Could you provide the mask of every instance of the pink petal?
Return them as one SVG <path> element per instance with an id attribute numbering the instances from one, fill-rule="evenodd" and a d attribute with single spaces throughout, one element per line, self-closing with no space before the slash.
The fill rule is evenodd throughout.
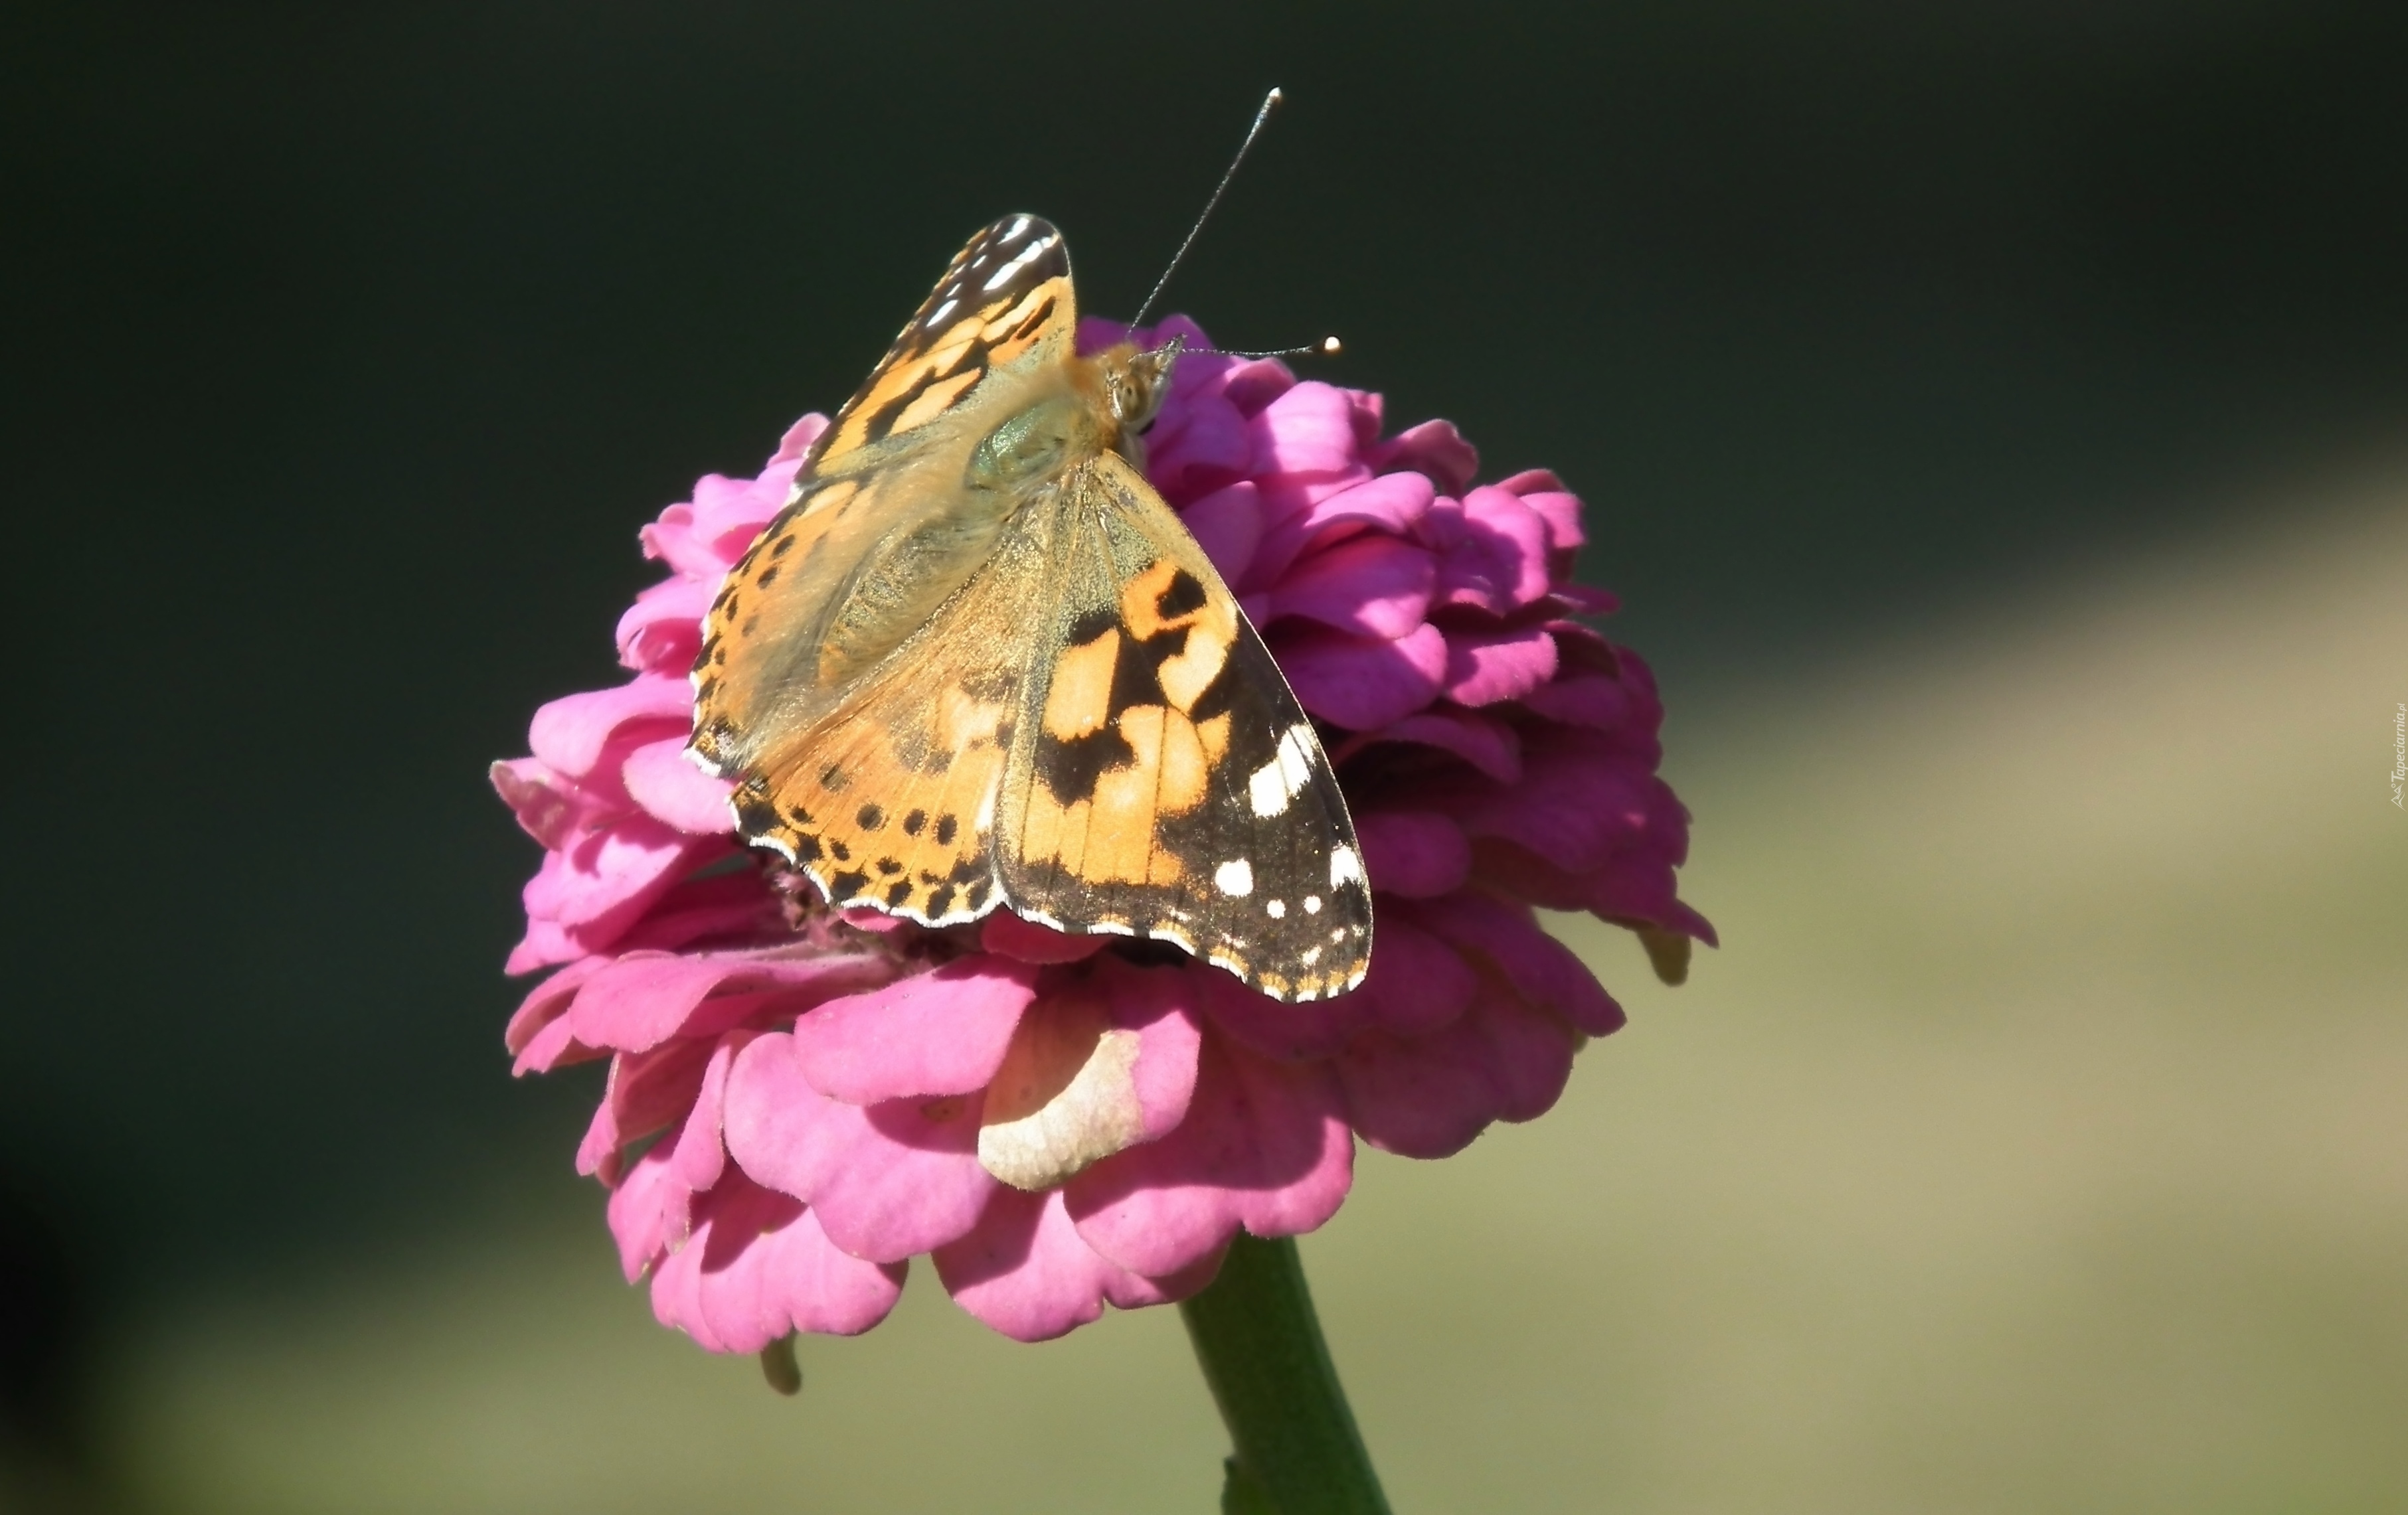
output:
<path id="1" fill-rule="evenodd" d="M 1247 418 L 1234 404 L 1218 395 L 1199 395 L 1180 412 L 1174 423 L 1166 423 L 1148 438 L 1147 476 L 1167 497 L 1183 500 L 1230 484 L 1245 476 L 1255 445 Z"/>
<path id="2" fill-rule="evenodd" d="M 629 1282 L 635 1282 L 672 1247 L 683 1245 L 688 1233 L 690 1191 L 674 1177 L 667 1151 L 656 1146 L 635 1162 L 612 1191 L 606 1210 L 608 1224 L 619 1250 L 624 1274 Z"/>
<path id="3" fill-rule="evenodd" d="M 1434 419 L 1405 430 L 1372 450 L 1372 464 L 1380 469 L 1409 468 L 1421 472 L 1447 494 L 1460 493 L 1478 473 L 1478 452 L 1451 422 Z"/>
<path id="4" fill-rule="evenodd" d="M 1458 826 L 1444 815 L 1427 811 L 1369 810 L 1355 817 L 1358 839 L 1368 876 L 1378 892 L 1413 897 L 1446 894 L 1460 887 L 1470 872 L 1470 846 Z"/>
<path id="5" fill-rule="evenodd" d="M 603 1100 L 597 1108 L 576 1156 L 577 1171 L 614 1182 L 619 1174 L 622 1151 L 627 1144 L 681 1119 L 692 1107 L 705 1073 L 711 1044 L 698 1041 L 681 1041 L 646 1052 L 623 1054 L 613 1057 Z"/>
<path id="6" fill-rule="evenodd" d="M 1021 1016 L 1035 997 L 1037 972 L 1026 965 L 989 954 L 955 960 L 935 970 L 908 977 L 872 992 L 827 1001 L 797 1022 L 793 1036 L 796 1064 L 813 1087 L 828 1096 L 858 1107 L 913 1097 L 968 1094 L 984 1087 L 1000 1065 Z"/>
<path id="7" fill-rule="evenodd" d="M 566 1013 L 580 986 L 607 965 L 608 959 L 589 958 L 571 964 L 537 984 L 524 997 L 505 1030 L 505 1047 L 514 1054 L 522 1053 L 535 1036 Z M 523 1073 L 527 1069 L 523 1065 L 514 1068 L 514 1073 Z"/>
<path id="8" fill-rule="evenodd" d="M 1052 1339 L 1099 1318 L 1107 1301 L 1127 1308 L 1182 1299 L 1210 1282 L 1219 1261 L 1217 1251 L 1169 1279 L 1150 1279 L 1126 1272 L 1093 1251 L 1068 1218 L 1060 1190 L 1038 1195 L 1007 1190 L 998 1193 L 976 1230 L 936 1252 L 934 1260 L 946 1289 L 964 1308 L 995 1330 L 1014 1339 L 1032 1342 Z"/>
<path id="9" fill-rule="evenodd" d="M 1430 481 L 1419 473 L 1407 471 L 1357 479 L 1341 479 L 1337 487 L 1298 489 L 1282 480 L 1266 507 L 1266 527 L 1252 572 L 1256 580 L 1277 579 L 1305 551 L 1368 531 L 1405 536 L 1436 498 Z"/>
<path id="10" fill-rule="evenodd" d="M 1235 587 L 1244 580 L 1264 530 L 1263 509 L 1256 485 L 1243 479 L 1201 497 L 1181 512 L 1182 521 L 1228 583 Z"/>
<path id="11" fill-rule="evenodd" d="M 580 779 L 594 772 L 609 743 L 626 727 L 637 727 L 637 740 L 652 740 L 673 735 L 681 736 L 692 721 L 693 693 L 685 679 L 642 674 L 624 685 L 563 696 L 539 707 L 529 727 L 532 753 L 558 773 Z"/>
<path id="12" fill-rule="evenodd" d="M 1508 993 L 1491 993 L 1479 996 L 1469 1013 L 1434 1034 L 1407 1037 L 1376 1031 L 1359 1036 L 1336 1064 L 1354 1127 L 1372 1145 L 1401 1155 L 1428 1158 L 1450 1155 L 1470 1142 L 1492 1120 L 1529 1120 L 1552 1107 L 1569 1078 L 1575 1044 L 1570 1028 Z"/>
<path id="13" fill-rule="evenodd" d="M 1306 710 L 1344 728 L 1362 730 L 1387 726 L 1428 704 L 1439 691 L 1447 667 L 1447 638 L 1435 627 L 1424 625 L 1398 640 L 1363 638 L 1318 627 L 1283 630 L 1273 653 Z"/>
<path id="14" fill-rule="evenodd" d="M 985 951 L 1034 965 L 1056 965 L 1081 961 L 1100 952 L 1109 943 L 1105 936 L 1078 936 L 1064 933 L 1024 920 L 1008 909 L 997 909 L 982 922 L 981 946 Z"/>
<path id="15" fill-rule="evenodd" d="M 597 795 L 574 779 L 555 773 L 540 761 L 531 758 L 493 762 L 488 770 L 489 780 L 528 835 L 547 849 L 558 849 L 579 835 L 624 810 L 614 798 Z"/>
<path id="16" fill-rule="evenodd" d="M 830 1240 L 853 1256 L 894 1263 L 967 1235 L 991 1195 L 1001 1188 L 978 1165 L 975 1149 L 980 1109 L 978 1095 L 896 1101 L 866 1108 L 827 1098 L 804 1079 L 789 1035 L 772 1034 L 758 1037 L 738 1055 L 730 1076 L 724 1122 L 728 1151 L 753 1180 L 810 1203 Z"/>
<path id="17" fill-rule="evenodd" d="M 1549 592 L 1551 579 L 1550 544 L 1546 522 L 1516 495 L 1493 486 L 1483 486 L 1458 502 L 1440 501 L 1420 522 L 1419 534 L 1440 552 L 1438 597 L 1441 603 L 1476 606 L 1501 614 L 1536 602 Z"/>
<path id="18" fill-rule="evenodd" d="M 1312 1230 L 1334 1214 L 1351 1184 L 1353 1141 L 1338 1108 L 1336 1088 L 1326 1065 L 1274 1064 L 1221 1038 L 1208 1038 L 1202 1048 L 1197 1089 L 1185 1122 L 1162 1140 L 1129 1150 L 1091 1168 L 1071 1182 L 1065 1194 L 1081 1236 L 1102 1256 L 1132 1272 L 1157 1278 L 1181 1272 L 1218 1251 L 1240 1225 L 1257 1236 L 1277 1236 Z"/>
<path id="19" fill-rule="evenodd" d="M 1447 661 L 1444 678 L 1445 693 L 1459 704 L 1475 707 L 1518 697 L 1549 679 L 1555 672 L 1557 652 L 1555 641 L 1543 626 L 1483 633 L 1451 632 L 1447 636 Z"/>
<path id="20" fill-rule="evenodd" d="M 616 640 L 623 665 L 641 671 L 681 676 L 689 671 L 699 650 L 700 624 L 714 593 L 713 583 L 698 579 L 676 577 L 642 590 L 617 626 Z"/>
<path id="21" fill-rule="evenodd" d="M 1582 674 L 1561 677 L 1528 692 L 1523 702 L 1534 714 L 1563 722 L 1608 732 L 1632 723 L 1638 707 L 1620 679 Z"/>
<path id="22" fill-rule="evenodd" d="M 1280 1062 L 1296 1062 L 1332 1056 L 1356 1030 L 1370 1022 L 1372 1002 L 1358 990 L 1321 1001 L 1289 1004 L 1271 999 L 1217 970 L 1199 970 L 1197 1002 L 1215 1029 L 1265 1057 Z M 1374 959 L 1385 949 L 1375 943 Z"/>
<path id="23" fill-rule="evenodd" d="M 690 835 L 729 835 L 735 830 L 728 798 L 734 788 L 730 782 L 705 775 L 685 754 L 685 735 L 640 746 L 628 755 L 620 771 L 630 797 L 648 813 Z"/>
<path id="24" fill-rule="evenodd" d="M 1421 710 L 1377 731 L 1365 734 L 1364 741 L 1402 741 L 1435 747 L 1462 758 L 1486 776 L 1510 785 L 1521 776 L 1521 743 L 1513 727 L 1490 715 L 1443 705 Z"/>
<path id="25" fill-rule="evenodd" d="M 1269 616 L 1300 616 L 1340 630 L 1393 640 L 1422 626 L 1437 579 L 1437 566 L 1427 550 L 1383 535 L 1358 536 L 1305 558 L 1283 576 L 1271 594 Z"/>
<path id="26" fill-rule="evenodd" d="M 880 981 L 893 971 L 890 965 L 868 953 L 835 953 L 810 958 L 730 952 L 697 954 L 629 952 L 583 984 L 568 1018 L 578 1040 L 589 1046 L 642 1051 L 681 1033 L 695 1034 L 710 1000 L 754 990 L 774 990 L 789 997 L 789 1014 Z"/>
<path id="27" fill-rule="evenodd" d="M 795 1330 L 853 1336 L 884 1319 L 900 1294 L 905 1269 L 861 1262 L 831 1246 L 811 1215 L 797 1202 L 744 1181 L 739 1174 L 697 1202 L 693 1238 L 660 1265 L 654 1276 L 652 1300 L 656 1317 L 714 1351 L 752 1353 Z"/>
<path id="28" fill-rule="evenodd" d="M 1369 1024 L 1407 1036 L 1426 1035 L 1458 1019 L 1480 992 L 1480 979 L 1460 954 L 1399 909 L 1390 909 L 1379 920 L 1377 944 L 1366 979 L 1356 993 L 1369 1008 L 1365 1019 Z"/>
<path id="29" fill-rule="evenodd" d="M 1529 909 L 1472 893 L 1429 908 L 1419 918 L 1445 940 L 1474 952 L 1502 970 L 1525 1001 L 1544 1008 L 1589 1036 L 1608 1036 L 1625 1023 L 1625 1014 L 1574 953 L 1544 931 Z"/>
<path id="30" fill-rule="evenodd" d="M 739 1032 L 719 1038 L 713 1048 L 700 1085 L 671 1151 L 671 1166 L 679 1181 L 694 1192 L 707 1191 L 719 1181 L 726 1166 L 723 1133 L 724 1086 L 735 1058 L 752 1038 L 749 1033 Z"/>
<path id="31" fill-rule="evenodd" d="M 716 853 L 724 855 L 730 850 L 717 840 L 688 837 L 647 815 L 630 814 L 578 838 L 560 850 L 550 852 L 522 893 L 530 923 L 555 922 L 582 953 L 608 950 L 679 878 Z"/>
<path id="32" fill-rule="evenodd" d="M 1297 383 L 1265 407 L 1250 422 L 1254 445 L 1250 472 L 1256 476 L 1278 474 L 1303 476 L 1340 473 L 1358 465 L 1354 408 L 1345 392 L 1325 382 L 1311 380 Z"/>

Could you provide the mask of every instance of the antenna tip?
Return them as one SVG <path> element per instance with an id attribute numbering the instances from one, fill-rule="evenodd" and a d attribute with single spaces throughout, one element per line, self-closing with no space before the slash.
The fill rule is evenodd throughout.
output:
<path id="1" fill-rule="evenodd" d="M 1276 105 L 1283 101 L 1283 91 L 1278 87 L 1273 87 L 1268 91 L 1266 100 L 1266 105 Z"/>
<path id="2" fill-rule="evenodd" d="M 1341 350 L 1341 345 L 1340 340 L 1335 335 L 1326 337 L 1320 345 L 1319 350 L 1326 355 L 1338 355 Z"/>

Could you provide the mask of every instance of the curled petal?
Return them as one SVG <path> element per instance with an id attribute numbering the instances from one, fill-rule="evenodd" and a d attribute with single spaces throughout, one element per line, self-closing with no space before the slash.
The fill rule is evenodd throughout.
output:
<path id="1" fill-rule="evenodd" d="M 1054 1188 L 1099 1160 L 1169 1132 L 1183 1117 L 1194 1084 L 1199 1029 L 1185 1008 L 1192 975 L 1128 970 L 1060 984 L 1023 1015 L 1008 1053 L 988 1085 L 978 1146 L 982 1165 L 997 1179 L 1025 1192 Z"/>

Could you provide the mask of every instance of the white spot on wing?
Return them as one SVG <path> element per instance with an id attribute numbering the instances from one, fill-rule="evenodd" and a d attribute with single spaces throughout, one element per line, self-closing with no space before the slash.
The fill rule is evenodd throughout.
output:
<path id="1" fill-rule="evenodd" d="M 1284 812 L 1289 802 L 1311 781 L 1316 742 L 1310 726 L 1300 723 L 1290 728 L 1280 739 L 1273 758 L 1249 777 L 1249 805 L 1256 816 L 1269 819 Z"/>
<path id="2" fill-rule="evenodd" d="M 958 298 L 949 297 L 932 311 L 926 321 L 926 324 L 933 326 L 944 321 L 958 305 Z"/>
<path id="3" fill-rule="evenodd" d="M 1225 895 L 1242 896 L 1251 893 L 1254 881 L 1250 864 L 1247 859 L 1240 858 L 1226 862 L 1217 868 L 1214 875 L 1215 885 Z"/>
<path id="4" fill-rule="evenodd" d="M 1265 908 L 1272 919 L 1283 919 L 1286 913 L 1286 906 L 1284 900 L 1273 899 L 1267 902 Z"/>
<path id="5" fill-rule="evenodd" d="M 1333 889 L 1350 880 L 1366 881 L 1359 856 L 1353 847 L 1342 845 L 1333 850 L 1330 858 L 1329 880 Z"/>
<path id="6" fill-rule="evenodd" d="M 1308 914 L 1317 914 L 1322 908 L 1323 902 L 1319 895 L 1308 895 L 1303 898 L 1302 903 L 1304 908 Z"/>
<path id="7" fill-rule="evenodd" d="M 993 293 L 1000 289 L 1013 278 L 1020 269 L 1042 255 L 1052 244 L 1051 238 L 1031 244 L 1002 265 L 987 279 L 982 287 L 985 292 Z"/>

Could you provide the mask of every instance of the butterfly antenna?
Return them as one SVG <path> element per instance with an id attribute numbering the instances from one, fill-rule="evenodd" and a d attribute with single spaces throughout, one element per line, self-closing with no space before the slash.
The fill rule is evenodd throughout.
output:
<path id="1" fill-rule="evenodd" d="M 1334 356 L 1341 351 L 1341 344 L 1337 336 L 1331 335 L 1318 343 L 1281 350 L 1259 351 L 1240 351 L 1226 350 L 1204 349 L 1187 350 L 1189 356 L 1225 356 L 1245 359 L 1263 359 L 1310 355 Z"/>
<path id="2" fill-rule="evenodd" d="M 1283 98 L 1281 89 L 1274 87 L 1268 93 L 1244 138 L 1211 195 L 1158 280 L 1129 324 L 1140 326 L 1182 263 L 1198 235 L 1229 187 L 1239 168 L 1274 110 Z"/>

